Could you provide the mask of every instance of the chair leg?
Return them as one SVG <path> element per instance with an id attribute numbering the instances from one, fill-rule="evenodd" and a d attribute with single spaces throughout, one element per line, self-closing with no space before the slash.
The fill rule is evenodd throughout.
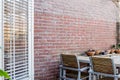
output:
<path id="1" fill-rule="evenodd" d="M 78 71 L 78 79 L 76 80 L 82 80 L 80 79 L 81 77 L 81 73 L 82 72 Z"/>
<path id="2" fill-rule="evenodd" d="M 94 75 L 94 73 L 92 79 L 94 80 L 98 80 L 97 77 L 97 75 Z"/>
<path id="3" fill-rule="evenodd" d="M 59 78 L 60 76 L 59 80 L 63 80 L 60 78 L 62 78 L 62 74 L 63 72 L 61 67 L 60 69 Z"/>
<path id="4" fill-rule="evenodd" d="M 89 80 L 93 80 L 93 76 L 92 75 L 94 74 L 90 73 L 89 74 Z"/>
<path id="5" fill-rule="evenodd" d="M 98 80 L 99 80 L 99 76 L 100 77 L 97 73 L 96 78 Z"/>
<path id="6" fill-rule="evenodd" d="M 63 80 L 66 80 L 66 70 L 63 70 Z"/>
<path id="7" fill-rule="evenodd" d="M 114 80 L 118 80 L 118 78 L 116 77 L 114 77 Z"/>

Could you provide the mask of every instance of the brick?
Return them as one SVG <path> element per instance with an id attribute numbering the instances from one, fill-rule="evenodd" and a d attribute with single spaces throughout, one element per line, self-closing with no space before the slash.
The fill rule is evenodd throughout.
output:
<path id="1" fill-rule="evenodd" d="M 35 80 L 57 80 L 59 75 L 58 76 L 59 72 L 58 67 L 60 61 L 59 54 L 60 54 L 66 51 L 69 52 L 78 52 L 82 53 L 87 50 L 91 48 L 94 49 L 106 49 L 110 48 L 110 46 L 116 43 L 116 14 L 115 12 L 116 8 L 114 4 L 110 1 L 104 0 L 102 3 L 98 0 L 49 0 L 35 0 L 34 20 L 34 47 L 35 61 L 34 59 L 35 65 Z"/>

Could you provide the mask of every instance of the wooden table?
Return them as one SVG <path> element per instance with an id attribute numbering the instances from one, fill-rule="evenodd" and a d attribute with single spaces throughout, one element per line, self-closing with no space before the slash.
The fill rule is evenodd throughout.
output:
<path id="1" fill-rule="evenodd" d="M 120 67 L 120 55 L 114 54 L 111 54 L 107 55 L 100 55 L 96 57 L 100 57 L 111 58 L 109 57 L 113 58 L 114 62 L 116 66 L 116 67 Z M 79 56 L 77 57 L 80 62 L 86 63 L 90 63 L 90 60 L 88 56 Z"/>

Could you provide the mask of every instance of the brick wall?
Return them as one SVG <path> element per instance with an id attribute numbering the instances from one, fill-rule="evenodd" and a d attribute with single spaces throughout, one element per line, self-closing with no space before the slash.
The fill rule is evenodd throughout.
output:
<path id="1" fill-rule="evenodd" d="M 57 80 L 58 74 L 58 72 L 59 54 L 65 51 L 70 51 L 81 52 L 81 53 L 88 49 L 92 48 L 95 49 L 108 49 L 111 45 L 116 43 L 116 10 L 117 10 L 115 6 L 111 1 L 112 0 L 35 0 L 35 13 L 34 20 L 35 18 L 34 29 L 34 42 L 35 42 L 34 46 L 35 60 L 35 80 Z"/>

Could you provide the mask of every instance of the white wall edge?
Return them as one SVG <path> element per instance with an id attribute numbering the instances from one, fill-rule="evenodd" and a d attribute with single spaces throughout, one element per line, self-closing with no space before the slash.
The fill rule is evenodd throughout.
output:
<path id="1" fill-rule="evenodd" d="M 29 72 L 30 80 L 34 80 L 34 0 L 29 0 L 29 17 L 28 15 L 29 19 L 29 42 L 30 40 L 29 44 L 30 42 L 29 47 L 29 69 L 30 71 Z"/>
<path id="2" fill-rule="evenodd" d="M 4 59 L 3 59 L 4 57 L 3 53 L 4 55 L 3 51 L 4 49 L 3 42 L 3 11 L 4 7 L 3 9 L 4 3 L 3 5 L 4 1 L 5 0 L 0 0 L 0 69 L 4 69 Z M 3 78 L 0 78 L 0 80 L 3 80 Z"/>

